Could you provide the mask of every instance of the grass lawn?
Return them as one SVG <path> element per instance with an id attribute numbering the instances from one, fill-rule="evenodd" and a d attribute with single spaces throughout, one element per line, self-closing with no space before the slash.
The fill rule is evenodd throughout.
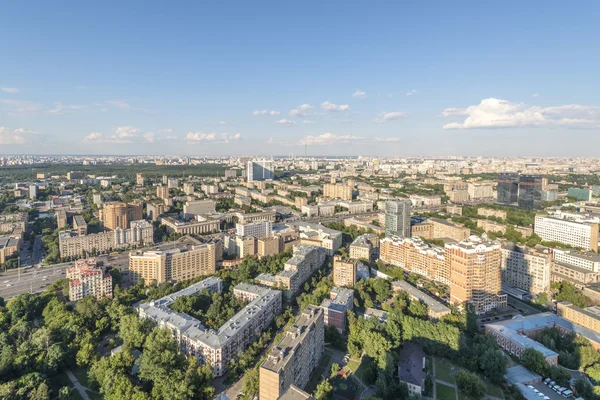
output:
<path id="1" fill-rule="evenodd" d="M 449 383 L 455 383 L 452 371 L 452 364 L 447 361 L 442 359 L 436 358 L 435 363 L 436 379 L 442 380 Z M 455 369 L 456 371 L 456 366 Z"/>
<path id="2" fill-rule="evenodd" d="M 484 380 L 484 381 L 486 385 L 486 392 L 488 395 L 500 398 L 504 398 L 502 389 L 498 386 L 491 383 L 486 380 Z"/>
<path id="3" fill-rule="evenodd" d="M 365 378 L 366 371 L 368 367 L 369 362 L 370 358 L 366 357 L 358 361 L 354 360 L 350 360 L 346 366 L 353 372 L 358 379 L 368 386 L 369 384 Z"/>
<path id="4" fill-rule="evenodd" d="M 456 390 L 452 387 L 438 383 L 436 383 L 436 387 L 437 397 L 438 400 L 456 400 Z"/>
<path id="5" fill-rule="evenodd" d="M 87 369 L 83 368 L 77 368 L 72 370 L 73 373 L 76 377 L 79 382 L 84 386 L 88 388 L 92 388 L 92 386 L 88 378 L 88 373 Z"/>

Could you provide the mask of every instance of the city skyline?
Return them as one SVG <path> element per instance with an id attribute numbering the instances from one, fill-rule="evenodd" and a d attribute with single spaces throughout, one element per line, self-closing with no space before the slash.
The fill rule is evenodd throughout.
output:
<path id="1" fill-rule="evenodd" d="M 493 5 L 469 2 L 460 7 L 442 4 L 433 7 L 385 2 L 375 8 L 367 4 L 305 3 L 301 6 L 275 2 L 253 5 L 188 4 L 180 8 L 141 3 L 97 5 L 73 3 L 28 5 L 16 3 L 5 5 L 0 35 L 14 39 L 0 43 L 0 51 L 9 56 L 0 67 L 0 154 L 147 155 L 196 155 L 217 156 L 254 154 L 312 156 L 555 156 L 590 157 L 600 142 L 600 106 L 596 94 L 600 85 L 594 75 L 598 60 L 596 19 L 600 6 L 593 2 L 582 2 L 577 9 L 561 3 L 535 2 Z"/>

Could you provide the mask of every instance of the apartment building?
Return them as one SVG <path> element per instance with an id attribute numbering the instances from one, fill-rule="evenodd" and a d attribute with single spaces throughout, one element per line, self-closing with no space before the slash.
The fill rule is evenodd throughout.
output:
<path id="1" fill-rule="evenodd" d="M 344 220 L 344 226 L 352 226 L 369 231 L 371 231 L 376 234 L 380 235 L 385 233 L 385 227 L 380 226 L 371 224 L 369 221 L 360 220 L 356 218 L 348 218 Z M 383 223 L 385 225 L 385 218 L 384 214 L 379 214 L 384 216 Z M 377 223 L 380 223 L 379 219 Z"/>
<path id="2" fill-rule="evenodd" d="M 111 203 L 105 203 L 100 211 L 100 219 L 103 223 L 105 228 L 111 230 L 118 228 L 126 229 L 130 227 L 130 222 L 140 220 L 143 218 L 143 203 L 132 203 L 128 204 L 123 202 L 113 202 Z"/>
<path id="3" fill-rule="evenodd" d="M 220 231 L 220 221 L 215 219 L 206 219 L 198 216 L 196 220 L 187 221 L 182 221 L 172 217 L 163 216 L 165 217 L 159 217 L 159 222 L 165 226 L 168 233 L 173 233 L 185 235 L 190 234 L 198 235 L 214 233 Z"/>
<path id="4" fill-rule="evenodd" d="M 324 248 L 326 251 L 327 255 L 332 256 L 342 246 L 342 232 L 328 228 L 320 224 L 304 222 L 293 222 L 288 225 L 300 234 L 300 240 L 302 244 L 312 245 Z"/>
<path id="5" fill-rule="evenodd" d="M 186 219 L 192 218 L 198 215 L 215 213 L 216 209 L 216 202 L 213 200 L 196 200 L 192 201 L 188 201 L 184 204 L 183 211 L 185 220 Z"/>
<path id="6" fill-rule="evenodd" d="M 551 281 L 554 282 L 568 281 L 578 288 L 583 289 L 584 287 L 598 282 L 599 274 L 584 268 L 555 261 L 552 265 L 551 274 Z"/>
<path id="7" fill-rule="evenodd" d="M 322 266 L 325 261 L 326 255 L 324 249 L 316 246 L 301 244 L 293 245 L 293 256 L 285 262 L 283 271 L 275 275 L 264 273 L 256 277 L 257 282 L 267 286 L 281 288 L 285 290 L 285 296 L 287 300 L 291 300 L 308 278 L 318 269 Z"/>
<path id="8" fill-rule="evenodd" d="M 352 200 L 353 190 L 352 186 L 341 184 L 333 184 L 329 183 L 323 185 L 323 197 L 331 198 L 333 199 Z"/>
<path id="9" fill-rule="evenodd" d="M 486 183 L 468 183 L 468 189 L 469 199 L 471 200 L 490 199 L 494 197 L 493 188 L 492 184 Z"/>
<path id="10" fill-rule="evenodd" d="M 138 172 L 137 174 L 136 172 L 136 185 L 139 186 L 144 186 L 145 180 L 143 176 L 143 174 Z"/>
<path id="11" fill-rule="evenodd" d="M 446 208 L 447 213 L 454 215 L 462 215 L 462 208 L 461 206 L 449 205 Z"/>
<path id="12" fill-rule="evenodd" d="M 221 250 L 221 246 L 219 242 L 213 242 L 193 246 L 189 249 L 182 250 L 177 248 L 161 251 L 157 250 L 147 251 L 140 251 L 129 254 L 129 272 L 131 284 L 135 284 L 142 278 L 147 285 L 153 282 L 160 283 L 168 281 L 181 281 L 215 273 L 217 261 L 222 257 L 218 254 Z"/>
<path id="13" fill-rule="evenodd" d="M 411 194 L 409 198 L 413 207 L 419 208 L 426 207 L 430 207 L 441 206 L 441 196 L 435 196 L 417 195 Z"/>
<path id="14" fill-rule="evenodd" d="M 66 273 L 66 277 L 69 281 L 69 301 L 78 301 L 89 295 L 94 296 L 97 300 L 107 297 L 111 298 L 113 293 L 112 282 L 112 276 L 104 271 L 93 257 L 88 259 L 76 260 L 73 267 L 67 268 Z"/>
<path id="15" fill-rule="evenodd" d="M 364 234 L 359 236 L 350 244 L 349 249 L 349 254 L 350 258 L 357 260 L 365 260 L 372 261 L 376 260 L 379 256 L 379 246 L 380 240 L 378 235 L 374 234 Z"/>
<path id="16" fill-rule="evenodd" d="M 336 327 L 341 334 L 346 330 L 346 311 L 353 309 L 354 303 L 354 291 L 351 289 L 335 287 L 331 290 L 329 299 L 325 299 L 320 305 L 324 312 L 324 325 Z"/>
<path id="17" fill-rule="evenodd" d="M 256 255 L 256 238 L 252 236 L 228 235 L 228 234 L 223 237 L 223 247 L 226 254 L 232 257 L 239 258 L 244 258 L 248 256 L 252 256 Z"/>
<path id="18" fill-rule="evenodd" d="M 555 262 L 574 266 L 588 270 L 596 273 L 600 272 L 600 256 L 596 253 L 554 248 L 553 250 L 553 254 Z"/>
<path id="19" fill-rule="evenodd" d="M 57 227 L 60 229 L 64 228 L 67 224 L 68 226 L 67 214 L 65 209 L 59 209 L 55 212 L 55 216 L 57 223 Z M 6 231 L 3 228 L 2 223 L 0 223 L 0 232 Z"/>
<path id="20" fill-rule="evenodd" d="M 430 218 L 426 221 L 433 225 L 433 238 L 447 238 L 452 239 L 458 241 L 467 240 L 470 235 L 470 230 L 466 228 L 442 219 L 434 218 Z"/>
<path id="21" fill-rule="evenodd" d="M 22 239 L 9 236 L 0 236 L 0 265 L 6 262 L 7 259 L 13 255 L 18 253 Z"/>
<path id="22" fill-rule="evenodd" d="M 550 287 L 552 264 L 552 252 L 547 248 L 540 246 L 533 248 L 523 246 L 510 242 L 504 242 L 501 248 L 501 271 L 502 283 L 524 290 L 530 293 L 537 294 L 549 291 Z"/>
<path id="23" fill-rule="evenodd" d="M 12 214 L 0 214 L 0 232 L 12 232 L 15 228 L 19 228 L 23 231 L 25 231 L 27 226 L 28 218 L 28 213 L 14 213 Z M 65 216 L 66 219 L 66 213 Z"/>
<path id="24" fill-rule="evenodd" d="M 456 190 L 454 191 L 448 192 L 447 195 L 449 199 L 448 200 L 453 203 L 464 203 L 468 201 L 469 199 L 469 194 L 467 190 Z"/>
<path id="25" fill-rule="evenodd" d="M 279 254 L 282 250 L 282 242 L 280 236 L 264 236 L 266 237 L 257 238 L 256 243 L 256 253 L 259 258 L 275 255 Z"/>
<path id="26" fill-rule="evenodd" d="M 484 219 L 480 219 L 478 220 L 477 221 L 477 227 L 482 229 L 486 232 L 495 232 L 506 233 L 506 229 L 507 229 L 506 225 L 495 222 L 490 220 Z"/>
<path id="27" fill-rule="evenodd" d="M 357 267 L 358 261 L 355 259 L 344 259 L 342 256 L 336 255 L 333 262 L 333 281 L 335 286 L 348 287 L 353 287 L 357 280 Z"/>
<path id="28" fill-rule="evenodd" d="M 88 227 L 86 222 L 83 216 L 78 214 L 73 216 L 73 230 L 79 235 L 87 235 L 88 231 Z"/>
<path id="29" fill-rule="evenodd" d="M 600 306 L 592 306 L 584 308 L 579 308 L 568 302 L 557 302 L 557 315 L 567 320 L 592 331 L 600 335 Z"/>
<path id="30" fill-rule="evenodd" d="M 496 308 L 506 307 L 507 302 L 506 295 L 500 294 L 501 290 L 501 244 L 497 241 L 492 241 L 471 235 L 470 240 L 445 244 L 445 259 L 446 267 L 450 272 L 450 301 L 456 304 L 467 302 L 471 303 L 478 314 L 487 312 Z"/>
<path id="31" fill-rule="evenodd" d="M 599 229 L 598 224 L 592 223 L 578 222 L 555 218 L 544 215 L 536 215 L 535 219 L 534 232 L 546 241 L 555 241 L 587 250 L 598 251 L 598 233 Z"/>
<path id="32" fill-rule="evenodd" d="M 149 318 L 160 326 L 169 328 L 179 345 L 181 352 L 189 356 L 195 356 L 201 359 L 212 367 L 215 376 L 222 376 L 225 372 L 230 361 L 240 352 L 244 351 L 270 324 L 275 317 L 282 312 L 281 291 L 266 288 L 242 282 L 233 288 L 234 297 L 251 302 L 223 325 L 217 331 L 204 327 L 200 321 L 188 315 L 174 312 L 170 309 L 170 305 L 179 297 L 195 295 L 203 290 L 219 292 L 224 288 L 221 279 L 214 277 L 210 277 L 185 289 L 155 301 L 139 304 L 137 313 L 143 318 Z"/>
<path id="33" fill-rule="evenodd" d="M 478 208 L 477 212 L 479 216 L 500 218 L 506 221 L 507 217 L 507 213 L 506 211 L 498 210 L 487 208 Z"/>
<path id="34" fill-rule="evenodd" d="M 157 185 L 156 188 L 156 197 L 165 200 L 169 198 L 169 187 L 164 184 L 160 185 Z"/>
<path id="35" fill-rule="evenodd" d="M 311 305 L 305 308 L 294 324 L 286 331 L 284 336 L 269 353 L 267 359 L 261 364 L 259 372 L 259 399 L 264 400 L 278 400 L 288 389 L 292 385 L 302 389 L 306 386 L 312 373 L 318 366 L 323 353 L 324 337 L 324 311 L 319 307 Z"/>
<path id="36" fill-rule="evenodd" d="M 74 257 L 78 257 L 84 254 L 91 254 L 95 253 L 100 254 L 127 247 L 153 243 L 154 228 L 149 222 L 143 220 L 139 221 L 132 221 L 129 229 L 116 228 L 116 230 L 94 234 L 79 235 L 74 231 L 59 232 L 59 249 L 61 258 Z"/>
<path id="37" fill-rule="evenodd" d="M 381 240 L 380 245 L 380 259 L 384 262 L 401 268 L 408 272 L 418 274 L 432 280 L 448 285 L 450 284 L 450 273 L 445 263 L 445 251 L 442 247 L 427 243 L 418 238 L 412 238 L 388 237 Z"/>
<path id="38" fill-rule="evenodd" d="M 274 161 L 271 159 L 253 159 L 247 163 L 247 181 L 250 182 L 258 181 L 271 180 L 274 178 Z"/>
<path id="39" fill-rule="evenodd" d="M 451 314 L 451 310 L 439 301 L 437 300 L 413 286 L 409 283 L 405 281 L 395 281 L 391 283 L 394 293 L 402 291 L 407 293 L 411 300 L 421 302 L 427 306 L 429 319 L 438 320 L 446 315 Z"/>
<path id="40" fill-rule="evenodd" d="M 187 182 L 183 184 L 183 192 L 187 195 L 193 195 L 195 190 L 194 184 L 192 183 Z"/>
<path id="41" fill-rule="evenodd" d="M 158 221 L 160 215 L 161 215 L 167 212 L 169 208 L 163 203 L 156 204 L 148 203 L 146 206 L 147 213 L 147 217 L 153 221 Z"/>
<path id="42" fill-rule="evenodd" d="M 239 223 L 236 224 L 236 233 L 241 236 L 252 237 L 260 237 L 270 235 L 272 232 L 273 223 L 270 221 L 256 221 L 243 224 Z"/>
<path id="43" fill-rule="evenodd" d="M 385 234 L 388 236 L 392 236 L 409 237 L 411 234 L 410 221 L 410 217 L 412 204 L 410 200 L 402 199 L 404 200 L 386 201 L 385 204 Z"/>

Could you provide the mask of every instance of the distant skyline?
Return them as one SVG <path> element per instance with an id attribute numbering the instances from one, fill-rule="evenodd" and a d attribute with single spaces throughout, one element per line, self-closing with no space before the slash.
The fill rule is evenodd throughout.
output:
<path id="1" fill-rule="evenodd" d="M 597 71 L 600 64 L 600 2 L 584 1 L 573 4 L 555 1 L 459 2 L 292 2 L 270 1 L 223 3 L 215 2 L 166 4 L 140 1 L 95 3 L 68 1 L 56 2 L 4 2 L 0 27 L 0 107 L 0 154 L 175 155 L 303 155 L 316 156 L 330 155 L 349 156 L 597 156 L 600 143 L 600 82 Z"/>

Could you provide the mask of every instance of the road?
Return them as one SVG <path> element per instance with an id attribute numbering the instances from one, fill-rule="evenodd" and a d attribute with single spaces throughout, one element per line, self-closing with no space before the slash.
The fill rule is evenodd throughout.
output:
<path id="1" fill-rule="evenodd" d="M 72 266 L 73 262 L 64 263 L 47 266 L 39 266 L 42 256 L 43 249 L 40 235 L 39 246 L 37 237 L 33 253 L 33 260 L 37 261 L 36 266 L 27 269 L 23 268 L 0 273 L 0 297 L 7 299 L 18 296 L 23 293 L 34 293 L 41 292 L 48 286 L 57 280 L 65 277 L 66 269 Z M 104 265 L 123 270 L 127 270 L 129 263 L 129 253 L 125 252 L 114 256 L 103 255 L 98 257 L 99 261 L 103 261 Z M 163 243 L 150 247 L 145 249 L 153 249 L 164 250 L 196 244 L 185 237 L 177 241 Z M 22 264 L 30 267 L 31 263 L 22 263 Z"/>

